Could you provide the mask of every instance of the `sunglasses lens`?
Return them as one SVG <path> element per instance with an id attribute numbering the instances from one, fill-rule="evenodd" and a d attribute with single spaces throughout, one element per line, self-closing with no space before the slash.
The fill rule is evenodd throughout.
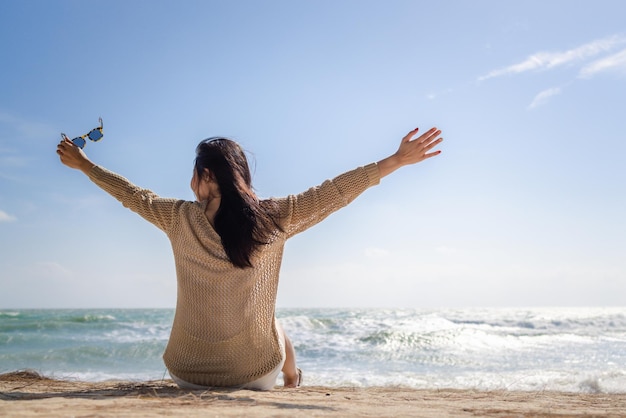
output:
<path id="1" fill-rule="evenodd" d="M 86 141 L 82 138 L 81 137 L 77 137 L 77 138 L 72 139 L 73 144 L 77 146 L 82 149 L 86 145 Z"/>
<path id="2" fill-rule="evenodd" d="M 89 139 L 93 141 L 97 141 L 101 139 L 103 136 L 102 132 L 96 129 L 93 129 L 88 135 Z"/>

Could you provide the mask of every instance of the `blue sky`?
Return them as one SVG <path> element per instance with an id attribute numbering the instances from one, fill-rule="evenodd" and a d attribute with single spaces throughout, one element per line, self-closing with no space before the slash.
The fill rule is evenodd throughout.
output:
<path id="1" fill-rule="evenodd" d="M 626 152 L 624 111 L 626 102 L 626 4 L 621 1 L 265 1 L 28 1 L 0 1 L 0 282 L 0 308 L 99 307 L 174 307 L 176 287 L 173 263 L 167 236 L 110 198 L 80 173 L 61 166 L 54 150 L 62 132 L 78 137 L 104 121 L 105 138 L 84 148 L 92 160 L 163 196 L 193 199 L 189 186 L 195 146 L 203 137 L 229 135 L 251 152 L 256 190 L 262 198 L 297 193 L 349 169 L 393 154 L 402 136 L 412 128 L 439 126 L 445 139 L 439 157 L 394 173 L 351 205 L 287 243 L 278 300 L 279 307 L 409 307 L 624 306 L 626 301 Z"/>

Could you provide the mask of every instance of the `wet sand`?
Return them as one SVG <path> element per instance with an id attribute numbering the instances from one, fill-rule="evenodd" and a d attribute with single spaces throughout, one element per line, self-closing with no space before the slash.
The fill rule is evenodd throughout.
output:
<path id="1" fill-rule="evenodd" d="M 221 389 L 201 391 L 180 390 L 171 380 L 138 382 L 121 381 L 93 382 L 49 379 L 32 372 L 14 372 L 0 375 L 0 416 L 21 417 L 61 417 L 78 416 L 101 417 L 147 417 L 170 416 L 203 417 L 209 416 L 224 417 L 244 416 L 251 417 L 321 416 L 390 417 L 626 417 L 626 394 L 590 394 L 554 392 L 486 391 L 444 389 L 431 390 L 384 387 L 369 387 L 365 388 L 305 386 L 295 389 L 283 389 L 279 387 L 269 392 Z"/>

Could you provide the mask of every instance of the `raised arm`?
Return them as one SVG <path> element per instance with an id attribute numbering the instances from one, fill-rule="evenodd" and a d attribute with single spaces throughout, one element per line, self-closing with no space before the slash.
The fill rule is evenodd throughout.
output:
<path id="1" fill-rule="evenodd" d="M 378 162 L 379 173 L 381 178 L 404 166 L 415 164 L 429 158 L 439 155 L 441 151 L 428 152 L 437 145 L 442 142 L 443 138 L 439 137 L 442 131 L 434 127 L 418 137 L 413 139 L 418 132 L 418 128 L 411 131 L 403 138 L 397 151 L 392 155 Z"/>
<path id="2" fill-rule="evenodd" d="M 436 128 L 432 128 L 424 134 L 414 139 L 418 129 L 411 131 L 403 138 L 397 151 L 393 154 L 375 164 L 370 164 L 345 173 L 308 190 L 303 193 L 280 200 L 283 225 L 289 236 L 296 234 L 308 228 L 321 221 L 329 215 L 348 204 L 369 187 L 377 184 L 381 178 L 404 166 L 414 164 L 439 154 L 440 151 L 428 152 L 443 140 L 439 136 L 442 132 Z"/>
<path id="3" fill-rule="evenodd" d="M 182 204 L 182 200 L 162 198 L 148 189 L 143 189 L 133 184 L 125 178 L 115 173 L 109 171 L 91 162 L 83 151 L 65 138 L 58 144 L 56 153 L 60 156 L 61 162 L 68 167 L 82 171 L 93 182 L 105 191 L 121 202 L 123 206 L 128 208 L 167 233 L 173 222 L 175 209 Z"/>

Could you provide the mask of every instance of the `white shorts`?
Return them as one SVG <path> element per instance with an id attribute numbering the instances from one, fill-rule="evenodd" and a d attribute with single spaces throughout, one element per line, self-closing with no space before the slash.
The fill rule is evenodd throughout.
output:
<path id="1" fill-rule="evenodd" d="M 240 386 L 236 386 L 236 388 L 244 389 L 261 390 L 267 391 L 273 389 L 276 384 L 276 380 L 284 365 L 286 356 L 285 351 L 285 341 L 284 332 L 281 326 L 277 320 L 274 320 L 279 338 L 279 345 L 280 347 L 282 360 L 272 371 L 258 379 Z M 198 390 L 204 390 L 212 388 L 212 387 L 198 385 L 187 382 L 177 377 L 168 371 L 172 379 L 181 389 Z"/>

